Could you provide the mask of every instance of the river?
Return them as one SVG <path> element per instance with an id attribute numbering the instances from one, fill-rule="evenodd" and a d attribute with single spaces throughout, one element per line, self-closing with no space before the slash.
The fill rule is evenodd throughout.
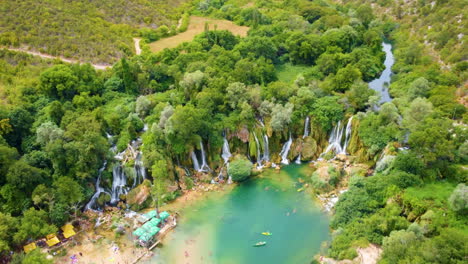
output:
<path id="1" fill-rule="evenodd" d="M 240 184 L 231 191 L 223 193 L 210 193 L 194 206 L 184 209 L 180 212 L 179 226 L 163 241 L 163 247 L 155 250 L 155 257 L 145 263 L 160 263 L 164 264 L 183 263 L 195 264 L 200 263 L 253 263 L 309 263 L 319 251 L 321 243 L 329 238 L 328 216 L 323 213 L 312 199 L 310 193 L 297 191 L 301 186 L 298 179 L 310 174 L 309 168 L 304 165 L 290 165 L 285 167 L 278 173 L 272 169 L 267 170 L 259 176 Z M 263 247 L 252 247 L 260 240 L 268 243 Z M 261 232 L 271 232 L 273 236 L 262 236 Z"/>
<path id="2" fill-rule="evenodd" d="M 379 104 L 383 104 L 392 100 L 389 93 L 389 86 L 391 79 L 392 72 L 391 69 L 395 61 L 394 56 L 392 52 L 392 45 L 388 43 L 382 42 L 383 50 L 386 54 L 384 63 L 385 67 L 384 71 L 381 73 L 380 77 L 374 80 L 369 83 L 369 87 L 377 92 L 381 96 Z"/>

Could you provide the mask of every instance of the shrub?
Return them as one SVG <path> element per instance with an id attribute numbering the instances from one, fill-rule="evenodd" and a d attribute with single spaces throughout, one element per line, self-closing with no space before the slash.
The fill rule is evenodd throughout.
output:
<path id="1" fill-rule="evenodd" d="M 244 158 L 237 158 L 237 159 L 230 163 L 228 169 L 228 173 L 232 178 L 235 181 L 242 181 L 246 179 L 251 175 L 251 171 L 253 166 L 251 162 Z"/>

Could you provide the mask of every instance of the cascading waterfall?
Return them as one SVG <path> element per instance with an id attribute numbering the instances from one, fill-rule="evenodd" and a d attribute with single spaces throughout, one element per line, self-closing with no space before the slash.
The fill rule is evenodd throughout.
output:
<path id="1" fill-rule="evenodd" d="M 270 159 L 269 147 L 269 143 L 267 134 L 265 134 L 263 135 L 264 145 L 264 150 L 262 160 L 268 162 Z"/>
<path id="2" fill-rule="evenodd" d="M 207 164 L 206 158 L 206 154 L 204 150 L 204 147 L 202 141 L 200 141 L 200 145 L 202 158 L 202 164 L 200 169 L 203 171 L 209 171 L 210 169 L 208 165 Z"/>
<path id="3" fill-rule="evenodd" d="M 229 162 L 229 159 L 232 155 L 229 148 L 229 144 L 227 138 L 226 140 L 226 136 L 224 136 L 223 139 L 222 155 L 221 155 L 223 159 L 225 164 Z"/>
<path id="4" fill-rule="evenodd" d="M 353 116 L 351 116 L 348 121 L 346 128 L 345 137 L 345 142 L 341 152 L 339 153 L 342 154 L 347 154 L 346 152 L 349 142 L 351 138 L 352 128 L 352 122 Z"/>
<path id="5" fill-rule="evenodd" d="M 346 151 L 348 146 L 351 139 L 352 129 L 352 124 L 353 116 L 349 118 L 345 129 L 340 120 L 332 130 L 329 140 L 329 144 L 326 149 L 320 156 L 322 157 L 322 156 L 330 151 L 334 151 L 335 154 L 342 154 L 347 155 Z M 342 144 L 343 134 L 345 134 L 345 139 L 343 145 Z"/>
<path id="6" fill-rule="evenodd" d="M 343 134 L 343 129 L 345 128 L 341 125 L 341 121 L 339 121 L 337 125 L 332 129 L 329 140 L 329 144 L 323 154 L 328 153 L 328 152 L 333 150 L 336 153 L 341 153 L 342 151 L 341 143 Z"/>
<path id="7" fill-rule="evenodd" d="M 295 161 L 296 164 L 301 164 L 301 153 L 299 153 L 299 154 Z"/>
<path id="8" fill-rule="evenodd" d="M 96 202 L 99 197 L 101 193 L 109 193 L 105 191 L 103 187 L 102 188 L 100 184 L 102 172 L 104 171 L 107 165 L 107 160 L 106 162 L 105 160 L 103 165 L 99 170 L 98 175 L 95 186 L 96 186 L 96 191 L 93 195 L 89 202 L 87 203 L 85 207 L 85 211 L 88 210 L 96 210 Z"/>
<path id="9" fill-rule="evenodd" d="M 289 138 L 287 142 L 284 144 L 280 153 L 281 159 L 281 163 L 286 165 L 289 164 L 289 161 L 287 157 L 291 146 L 292 144 L 292 139 L 291 134 L 289 134 Z"/>
<path id="10" fill-rule="evenodd" d="M 191 155 L 192 162 L 194 167 L 194 170 L 200 172 L 201 170 L 198 160 L 194 151 L 191 151 L 190 155 Z"/>
<path id="11" fill-rule="evenodd" d="M 139 152 L 135 160 L 134 170 L 135 174 L 135 178 L 134 180 L 133 187 L 131 188 L 135 188 L 138 185 L 142 183 L 146 178 L 146 170 L 144 166 L 143 167 L 143 162 L 141 159 L 142 157 L 141 152 Z"/>
<path id="12" fill-rule="evenodd" d="M 310 119 L 308 115 L 305 120 L 303 140 L 304 138 L 309 136 L 309 131 Z"/>
<path id="13" fill-rule="evenodd" d="M 120 199 L 120 195 L 128 193 L 127 192 L 126 183 L 126 177 L 123 170 L 122 166 L 120 164 L 116 164 L 113 168 L 113 180 L 111 194 L 111 199 L 110 203 L 114 205 L 118 203 Z"/>
<path id="14" fill-rule="evenodd" d="M 261 154 L 260 144 L 255 132 L 253 133 L 256 144 L 257 154 L 256 161 L 257 159 L 257 163 L 260 167 L 262 159 Z"/>

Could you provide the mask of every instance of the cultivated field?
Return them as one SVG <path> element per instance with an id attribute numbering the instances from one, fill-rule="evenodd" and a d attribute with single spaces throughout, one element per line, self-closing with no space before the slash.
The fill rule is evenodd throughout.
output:
<path id="1" fill-rule="evenodd" d="M 203 32 L 205 28 L 205 23 L 208 23 L 211 30 L 213 30 L 216 25 L 217 30 L 227 30 L 231 31 L 234 35 L 238 35 L 242 37 L 246 37 L 249 27 L 236 25 L 232 22 L 227 20 L 220 20 L 203 17 L 191 16 L 190 21 L 188 28 L 185 32 L 178 34 L 174 36 L 162 39 L 149 44 L 151 51 L 156 52 L 161 51 L 166 48 L 176 48 L 179 44 L 193 40 L 195 36 Z"/>

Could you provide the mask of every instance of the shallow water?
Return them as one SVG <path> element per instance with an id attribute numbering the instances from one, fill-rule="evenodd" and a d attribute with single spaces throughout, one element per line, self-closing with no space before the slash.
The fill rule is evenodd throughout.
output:
<path id="1" fill-rule="evenodd" d="M 318 207 L 306 192 L 296 192 L 299 187 L 298 178 L 303 177 L 307 166 L 289 165 L 277 173 L 273 170 L 265 171 L 261 176 L 243 183 L 229 192 L 224 194 L 216 193 L 209 194 L 207 198 L 197 203 L 197 205 L 183 210 L 177 228 L 165 239 L 163 247 L 155 250 L 155 257 L 146 263 L 162 263 L 166 264 L 181 263 L 247 263 L 309 263 L 313 256 L 319 252 L 320 244 L 328 238 L 328 217 L 320 211 Z M 252 247 L 258 241 L 266 241 L 267 245 L 263 247 Z M 267 231 L 272 232 L 273 236 L 264 236 L 259 233 Z"/>
<path id="2" fill-rule="evenodd" d="M 369 83 L 369 87 L 377 92 L 381 96 L 380 103 L 381 104 L 388 102 L 392 100 L 389 93 L 389 86 L 391 79 L 392 72 L 391 69 L 395 61 L 394 56 L 392 52 L 392 45 L 388 43 L 382 42 L 383 50 L 386 55 L 384 63 L 385 68 L 380 77 L 374 80 Z"/>

